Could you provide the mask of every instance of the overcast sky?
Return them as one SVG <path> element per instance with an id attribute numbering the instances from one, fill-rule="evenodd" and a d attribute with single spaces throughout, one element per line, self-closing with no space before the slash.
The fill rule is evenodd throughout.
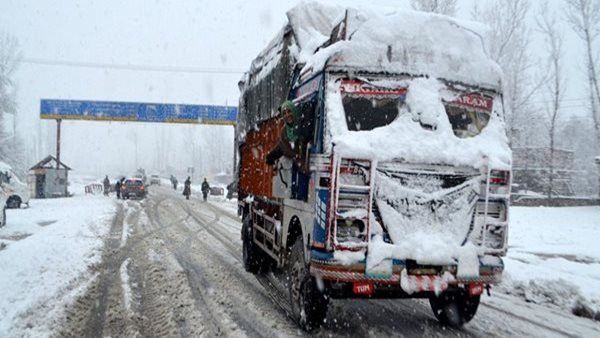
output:
<path id="1" fill-rule="evenodd" d="M 0 0 L 0 29 L 17 37 L 25 61 L 62 61 L 188 68 L 195 70 L 207 68 L 223 70 L 228 73 L 170 72 L 72 67 L 61 65 L 42 65 L 29 62 L 22 63 L 17 73 L 19 114 L 18 125 L 29 145 L 38 147 L 30 154 L 31 161 L 54 151 L 54 144 L 48 140 L 53 136 L 55 121 L 39 121 L 39 99 L 46 98 L 231 105 L 237 105 L 239 94 L 237 84 L 242 72 L 248 68 L 251 61 L 275 35 L 286 21 L 285 12 L 298 1 L 294 0 L 265 1 L 239 0 L 219 1 L 163 0 L 103 1 L 46 1 Z M 204 158 L 231 158 L 233 132 L 231 127 L 172 126 L 125 123 L 65 122 L 63 139 L 63 158 L 66 163 L 85 172 L 125 173 L 137 166 L 151 167 L 162 160 L 167 160 L 179 167 L 191 166 L 192 151 L 182 135 L 190 135 L 197 140 L 197 156 Z M 565 110 L 570 114 L 581 110 L 579 98 L 584 97 L 577 54 L 581 47 L 565 25 L 567 36 L 567 58 L 570 88 L 565 105 L 576 106 Z M 156 135 L 163 133 L 170 139 L 169 147 L 174 154 L 165 159 L 154 158 L 159 141 Z M 408 8 L 408 0 L 373 0 L 368 3 Z M 472 4 L 471 0 L 459 1 L 459 17 L 468 18 Z M 208 151 L 216 143 L 221 145 L 216 156 Z M 134 134 L 138 135 L 138 153 L 135 161 L 135 140 Z M 200 170 L 216 170 L 205 163 Z M 343 3 L 364 3 L 364 1 L 346 1 Z"/>

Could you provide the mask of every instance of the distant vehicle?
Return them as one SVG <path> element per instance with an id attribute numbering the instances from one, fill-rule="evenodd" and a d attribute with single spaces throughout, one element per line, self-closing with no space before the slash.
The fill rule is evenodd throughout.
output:
<path id="1" fill-rule="evenodd" d="M 224 195 L 224 188 L 222 187 L 211 187 L 210 190 L 210 195 L 219 196 Z"/>
<path id="2" fill-rule="evenodd" d="M 9 209 L 14 208 L 20 208 L 22 204 L 29 204 L 30 195 L 27 185 L 20 181 L 8 164 L 0 161 L 0 184 L 3 190 L 2 194 L 3 194 L 7 200 L 0 205 Z"/>
<path id="3" fill-rule="evenodd" d="M 141 179 L 145 186 L 148 182 L 147 181 L 147 177 L 144 169 L 141 168 L 136 171 L 136 172 L 133 176 L 133 177 Z"/>
<path id="4" fill-rule="evenodd" d="M 123 199 L 131 198 L 132 197 L 141 199 L 146 197 L 146 188 L 144 182 L 139 178 L 130 178 L 125 180 L 125 181 L 121 187 L 121 195 Z"/>
<path id="5" fill-rule="evenodd" d="M 161 185 L 161 180 L 158 174 L 152 174 L 150 180 L 150 185 Z"/>

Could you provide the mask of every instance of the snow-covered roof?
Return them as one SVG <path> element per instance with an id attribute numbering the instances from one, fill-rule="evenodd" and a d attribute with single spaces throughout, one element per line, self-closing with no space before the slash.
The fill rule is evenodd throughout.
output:
<path id="1" fill-rule="evenodd" d="M 306 69 L 312 67 L 315 71 L 323 68 L 326 64 L 331 67 L 354 68 L 364 71 L 398 73 L 406 73 L 414 75 L 425 75 L 441 79 L 497 90 L 501 89 L 502 73 L 500 68 L 487 54 L 483 37 L 484 26 L 471 22 L 458 20 L 444 15 L 388 8 L 372 7 L 349 8 L 345 6 L 312 2 L 302 2 L 287 12 L 289 24 L 294 34 L 299 50 L 299 62 L 306 64 Z M 347 11 L 346 39 L 314 52 L 328 40 L 334 27 L 344 20 Z"/>
<path id="2" fill-rule="evenodd" d="M 48 155 L 47 157 L 42 160 L 32 167 L 31 166 L 30 170 L 41 169 L 53 169 L 55 168 L 58 161 L 53 155 Z M 59 166 L 63 169 L 70 170 L 72 169 L 66 165 L 61 161 Z"/>

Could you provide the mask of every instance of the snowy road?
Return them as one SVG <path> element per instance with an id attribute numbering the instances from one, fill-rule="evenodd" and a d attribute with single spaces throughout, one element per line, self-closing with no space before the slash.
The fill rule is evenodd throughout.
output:
<path id="1" fill-rule="evenodd" d="M 244 271 L 241 261 L 240 221 L 214 202 L 204 203 L 195 198 L 186 202 L 179 193 L 160 187 L 152 187 L 146 200 L 120 202 L 117 209 L 105 247 L 102 264 L 98 268 L 98 276 L 86 293 L 67 309 L 66 322 L 59 332 L 60 336 L 139 336 L 152 337 L 174 336 L 193 337 L 231 336 L 270 337 L 307 335 L 296 327 L 286 314 L 285 294 L 273 275 L 258 278 Z M 600 336 L 600 327 L 597 323 L 538 305 L 526 303 L 514 297 L 493 293 L 491 298 L 486 296 L 475 319 L 461 330 L 444 327 L 435 320 L 427 303 L 420 300 L 351 300 L 333 301 L 324 327 L 311 335 L 322 336 L 434 336 Z M 267 287 L 271 282 L 278 287 Z"/>

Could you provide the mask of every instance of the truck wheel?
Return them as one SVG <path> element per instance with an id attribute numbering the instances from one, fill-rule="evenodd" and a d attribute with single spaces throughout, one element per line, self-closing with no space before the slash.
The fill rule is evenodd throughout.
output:
<path id="1" fill-rule="evenodd" d="M 302 329 L 309 331 L 319 327 L 324 321 L 326 317 L 329 300 L 328 296 L 319 290 L 317 284 L 316 279 L 310 275 L 308 265 L 304 257 L 303 242 L 302 237 L 297 239 L 292 248 L 288 271 L 288 286 L 292 311 L 294 318 Z"/>
<path id="2" fill-rule="evenodd" d="M 244 220 L 242 228 L 243 250 L 243 261 L 245 270 L 254 274 L 257 274 L 268 270 L 268 265 L 269 261 L 264 252 L 253 242 L 252 237 L 252 223 L 251 219 L 248 215 Z"/>
<path id="3" fill-rule="evenodd" d="M 10 209 L 16 209 L 20 208 L 22 202 L 20 197 L 15 195 L 11 196 L 10 196 L 6 203 L 6 207 Z"/>
<path id="4" fill-rule="evenodd" d="M 476 314 L 480 300 L 480 296 L 469 296 L 465 290 L 453 293 L 443 293 L 438 297 L 434 296 L 429 299 L 432 310 L 435 316 L 441 323 L 455 327 L 460 327 L 471 320 Z"/>

